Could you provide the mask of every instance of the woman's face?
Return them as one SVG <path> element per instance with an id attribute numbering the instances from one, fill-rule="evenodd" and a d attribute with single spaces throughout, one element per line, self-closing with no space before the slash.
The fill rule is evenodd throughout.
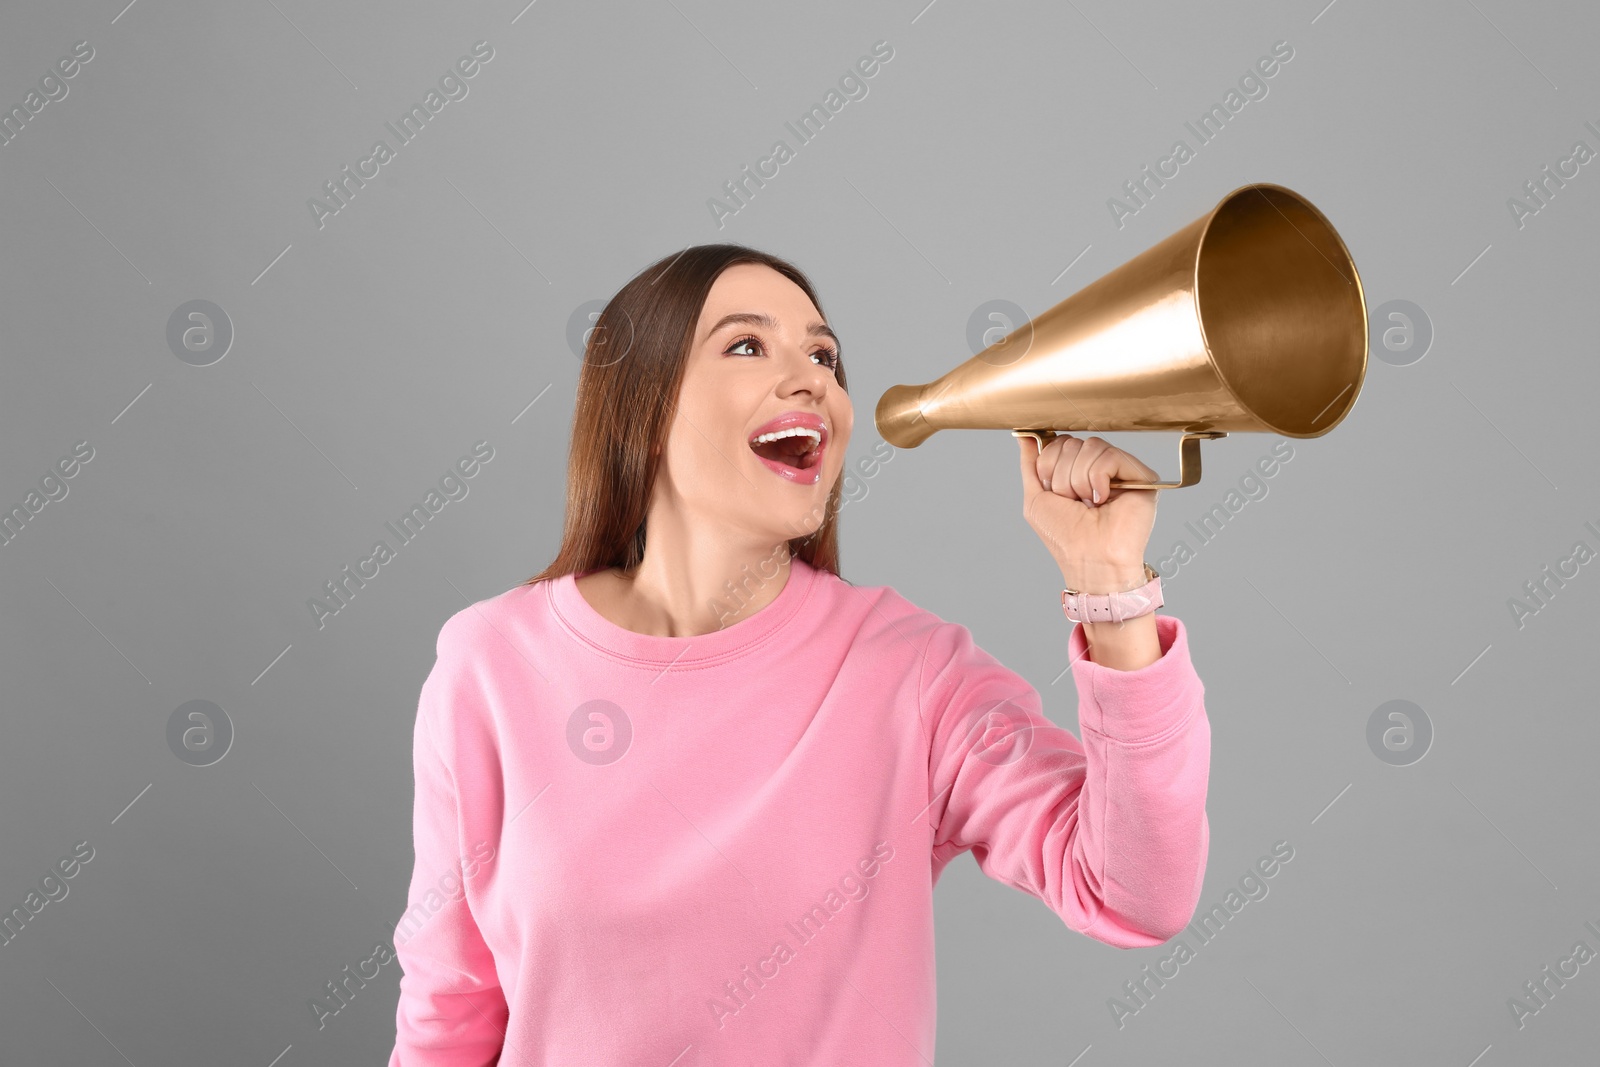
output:
<path id="1" fill-rule="evenodd" d="M 840 475 L 853 424 L 852 404 L 833 373 L 838 345 L 804 290 L 775 270 L 760 264 L 737 264 L 720 274 L 709 292 L 699 316 L 667 442 L 661 477 L 686 511 L 718 524 L 740 529 L 773 544 L 811 534 L 824 522 L 829 493 Z M 776 441 L 756 442 L 757 436 L 790 431 Z M 812 445 L 811 452 L 796 454 L 802 443 Z"/>

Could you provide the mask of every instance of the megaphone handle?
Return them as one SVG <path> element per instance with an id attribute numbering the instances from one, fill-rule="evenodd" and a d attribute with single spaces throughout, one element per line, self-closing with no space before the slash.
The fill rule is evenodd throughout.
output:
<path id="1" fill-rule="evenodd" d="M 1180 479 L 1175 482 L 1159 482 L 1151 483 L 1112 481 L 1109 487 L 1127 489 L 1160 489 L 1186 487 L 1197 483 L 1201 477 L 1201 460 L 1199 442 L 1204 439 L 1213 439 L 1227 436 L 1226 432 L 1212 431 L 1185 432 L 1180 442 Z M 1031 436 L 1037 440 L 1040 451 L 1057 435 L 1054 430 L 1013 430 L 1011 434 L 1015 437 Z"/>

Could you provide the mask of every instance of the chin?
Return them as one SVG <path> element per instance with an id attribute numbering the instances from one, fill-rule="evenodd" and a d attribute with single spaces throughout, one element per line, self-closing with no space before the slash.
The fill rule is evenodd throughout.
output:
<path id="1" fill-rule="evenodd" d="M 793 540 L 813 537 L 825 523 L 828 496 L 820 482 L 816 488 L 821 494 L 814 505 L 807 507 L 795 508 L 783 516 L 781 537 L 785 540 Z"/>

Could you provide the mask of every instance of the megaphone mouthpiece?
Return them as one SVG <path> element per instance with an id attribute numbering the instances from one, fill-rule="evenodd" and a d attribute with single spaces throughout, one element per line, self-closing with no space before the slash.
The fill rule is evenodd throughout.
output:
<path id="1" fill-rule="evenodd" d="M 917 447 L 938 429 L 921 416 L 923 387 L 910 385 L 898 385 L 892 387 L 881 396 L 876 407 L 875 420 L 885 440 L 892 445 L 904 448 Z"/>

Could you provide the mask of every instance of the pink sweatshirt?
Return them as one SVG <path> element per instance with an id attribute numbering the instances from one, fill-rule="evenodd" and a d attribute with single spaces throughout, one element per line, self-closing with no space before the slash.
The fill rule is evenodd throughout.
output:
<path id="1" fill-rule="evenodd" d="M 581 597 L 573 576 L 512 589 L 458 612 L 443 625 L 414 726 L 414 873 L 394 944 L 403 970 L 391 1067 L 490 1065 L 853 1065 L 925 1067 L 935 1058 L 934 886 L 947 862 L 969 850 L 986 876 L 1042 900 L 1069 928 L 1116 947 L 1157 946 L 1184 928 L 1196 907 L 1207 857 L 1210 727 L 1181 622 L 1157 615 L 1162 659 L 1128 673 L 1092 663 L 1081 626 L 1069 634 L 1082 740 L 1043 717 L 1039 692 L 975 644 L 968 629 L 916 607 L 887 586 L 859 587 L 794 558 L 786 585 L 770 605 L 718 631 L 689 639 L 642 635 L 611 624 Z"/>

